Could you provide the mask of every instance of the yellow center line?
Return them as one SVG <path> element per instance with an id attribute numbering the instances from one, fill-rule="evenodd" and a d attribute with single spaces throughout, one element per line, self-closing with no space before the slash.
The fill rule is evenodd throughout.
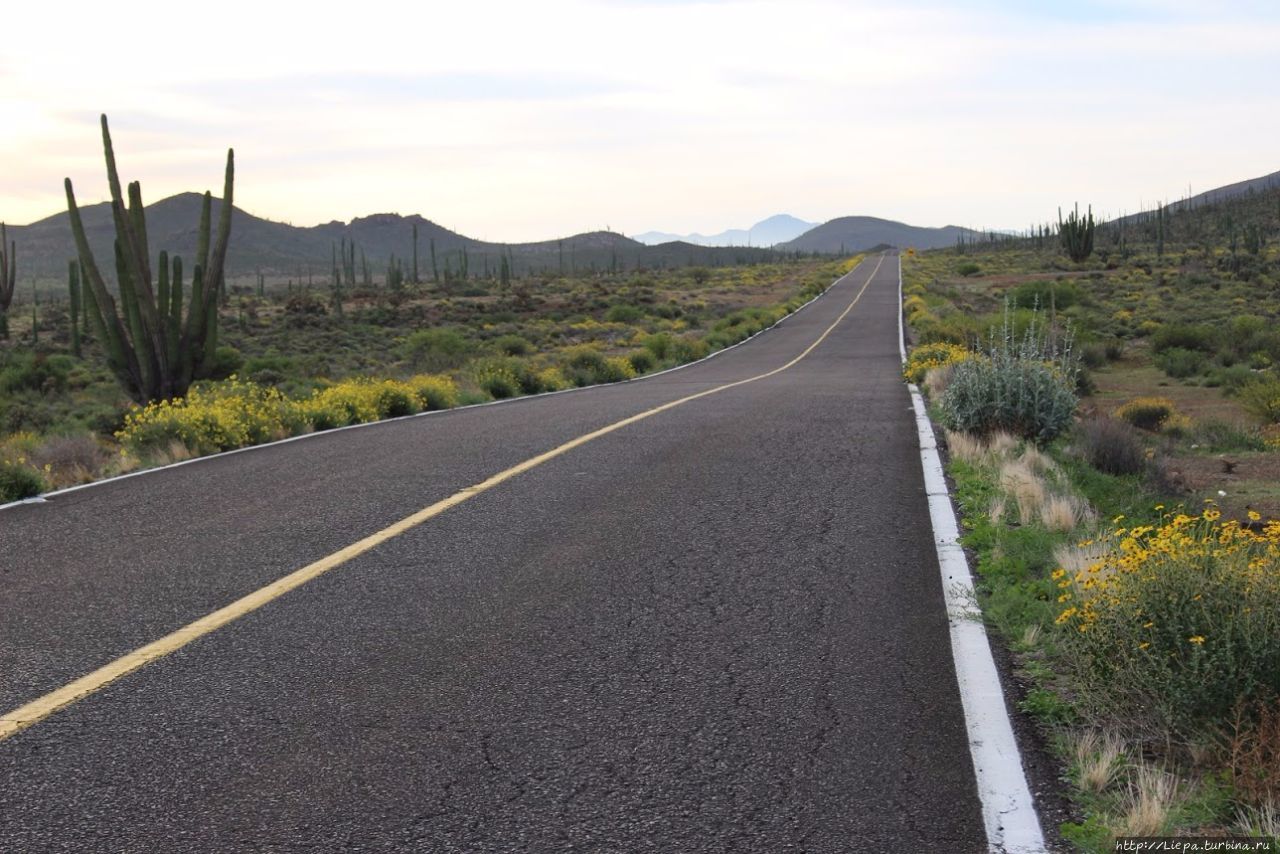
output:
<path id="1" fill-rule="evenodd" d="M 0 742 L 152 661 L 165 656 L 235 620 L 258 609 L 298 587 L 452 508 L 513 478 L 598 438 L 686 403 L 776 375 L 792 367 L 806 357 L 833 332 L 858 303 L 883 262 L 882 254 L 875 267 L 851 302 L 828 328 L 799 355 L 782 366 L 767 372 L 683 397 L 639 413 L 578 437 L 498 473 L 475 485 L 468 487 L 344 548 L 293 572 L 253 592 L 20 707 L 0 716 Z"/>

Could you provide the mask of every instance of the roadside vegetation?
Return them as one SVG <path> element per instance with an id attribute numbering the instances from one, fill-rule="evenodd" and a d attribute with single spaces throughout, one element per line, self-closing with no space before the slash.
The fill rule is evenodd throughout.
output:
<path id="1" fill-rule="evenodd" d="M 1193 208 L 1164 209 L 1120 223 L 1093 224 L 1090 213 L 1023 235 L 903 257 L 904 308 L 913 345 L 905 376 L 923 387 L 937 422 L 943 425 L 965 544 L 974 556 L 985 617 L 1014 653 L 1022 709 L 1033 715 L 1059 760 L 1079 815 L 1061 831 L 1080 851 L 1110 851 L 1119 835 L 1236 835 L 1269 837 L 1280 850 L 1280 372 L 1280 191 Z"/>

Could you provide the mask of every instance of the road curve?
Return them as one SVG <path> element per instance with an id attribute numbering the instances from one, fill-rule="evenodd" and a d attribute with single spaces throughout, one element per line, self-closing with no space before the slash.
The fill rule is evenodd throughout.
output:
<path id="1" fill-rule="evenodd" d="M 985 851 L 986 844 L 955 676 L 910 404 L 898 366 L 896 264 L 871 259 L 779 327 L 704 363 L 642 381 L 404 420 L 211 459 L 0 512 L 0 716 L 291 572 L 507 468 L 589 432 L 671 401 L 774 370 L 806 351 L 870 282 L 860 300 L 815 349 L 787 370 L 662 412 L 591 441 L 487 491 L 0 742 L 0 851 L 491 851 L 724 852 Z"/>

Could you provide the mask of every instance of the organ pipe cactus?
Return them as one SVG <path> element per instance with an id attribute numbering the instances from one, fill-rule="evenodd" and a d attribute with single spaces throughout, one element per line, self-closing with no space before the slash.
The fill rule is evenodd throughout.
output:
<path id="1" fill-rule="evenodd" d="M 1059 231 L 1062 244 L 1071 260 L 1078 263 L 1087 259 L 1093 250 L 1095 225 L 1090 206 L 1086 219 L 1078 216 L 1078 203 L 1073 211 L 1064 222 L 1059 208 Z"/>
<path id="2" fill-rule="evenodd" d="M 15 292 L 16 276 L 16 244 L 7 239 L 7 230 L 4 224 L 0 222 L 0 338 L 8 338 L 9 334 L 7 314 Z"/>
<path id="3" fill-rule="evenodd" d="M 85 309 L 96 336 L 106 351 L 108 363 L 127 393 L 139 404 L 183 395 L 194 380 L 210 376 L 217 342 L 217 303 L 230 234 L 233 203 L 234 151 L 228 150 L 222 203 L 215 241 L 211 241 L 211 193 L 204 195 L 199 227 L 197 253 L 189 296 L 184 299 L 182 260 L 161 251 L 156 271 L 151 265 L 140 183 L 134 182 L 127 186 L 127 203 L 119 178 L 106 115 L 101 116 L 101 126 L 116 237 L 114 248 L 119 300 L 112 295 L 91 250 L 69 178 L 65 180 L 68 208 L 82 274 L 81 290 Z"/>

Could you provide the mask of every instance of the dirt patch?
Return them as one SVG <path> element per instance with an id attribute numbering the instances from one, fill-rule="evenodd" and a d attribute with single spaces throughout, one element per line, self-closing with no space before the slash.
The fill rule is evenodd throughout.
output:
<path id="1" fill-rule="evenodd" d="M 1182 454 L 1170 456 L 1166 461 L 1170 477 L 1187 489 L 1188 500 L 1200 501 L 1207 498 L 1217 501 L 1225 516 L 1244 521 L 1249 510 L 1257 511 L 1266 519 L 1280 519 L 1280 453 L 1246 452 L 1209 455 Z"/>

